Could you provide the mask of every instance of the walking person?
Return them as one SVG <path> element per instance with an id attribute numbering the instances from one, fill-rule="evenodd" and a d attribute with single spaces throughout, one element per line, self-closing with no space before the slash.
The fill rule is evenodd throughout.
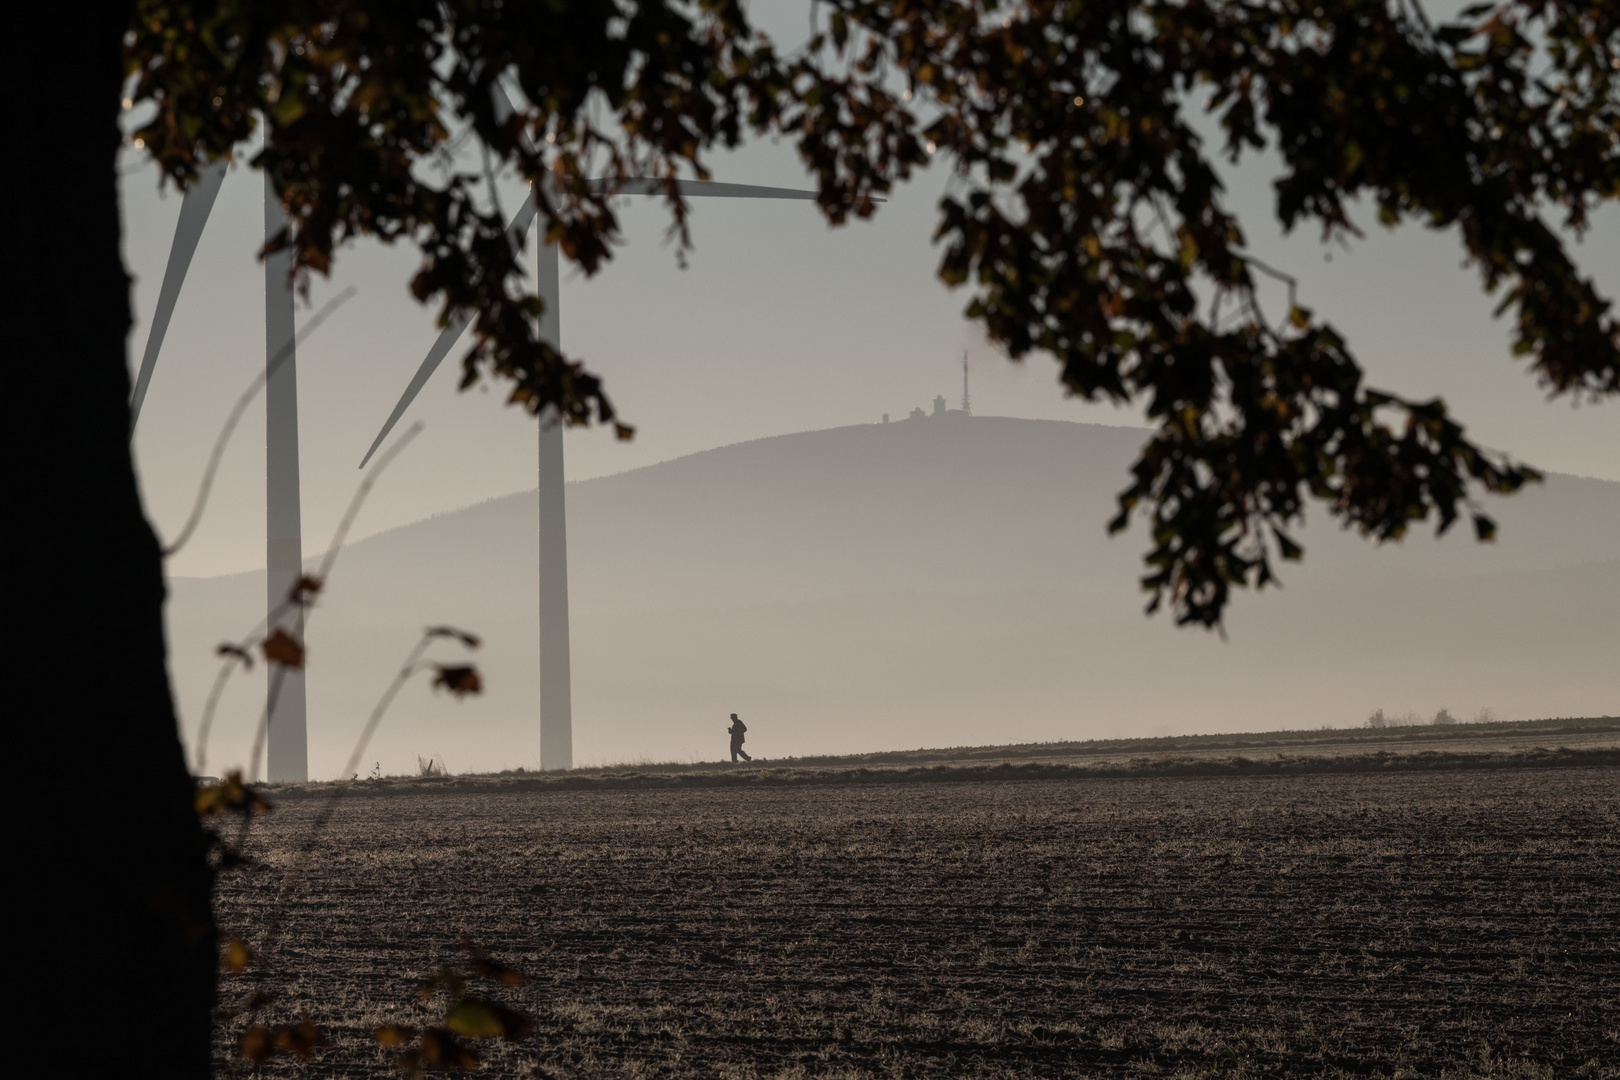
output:
<path id="1" fill-rule="evenodd" d="M 742 748 L 747 727 L 734 712 L 730 717 L 732 725 L 728 730 L 730 737 L 730 747 L 731 759 L 733 763 L 737 762 L 739 754 L 744 761 L 752 761 L 751 756 Z"/>

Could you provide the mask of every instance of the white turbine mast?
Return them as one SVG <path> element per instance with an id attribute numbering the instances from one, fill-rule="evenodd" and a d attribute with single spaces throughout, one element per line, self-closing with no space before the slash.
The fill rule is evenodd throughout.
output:
<path id="1" fill-rule="evenodd" d="M 572 767 L 571 675 L 562 422 L 550 409 L 539 418 L 539 582 L 540 764 L 542 769 L 568 769 Z M 455 316 L 441 332 L 361 462 L 363 467 L 403 415 L 469 323 L 467 316 Z M 537 237 L 538 290 L 544 306 L 539 336 L 554 348 L 561 348 L 559 250 Z M 677 187 L 683 197 L 712 197 L 814 200 L 816 192 L 748 185 L 678 180 Z M 538 208 L 533 190 L 508 229 L 513 236 L 524 236 Z M 659 180 L 632 177 L 619 188 L 619 194 L 658 195 L 665 189 Z M 497 109 L 510 113 L 512 106 L 497 84 Z"/>
<path id="2" fill-rule="evenodd" d="M 265 258 L 266 394 L 266 502 L 267 612 L 275 615 L 302 572 L 302 562 L 294 298 L 289 276 L 291 253 L 284 250 Z M 147 343 L 131 397 L 131 434 L 132 438 L 181 288 L 225 176 L 227 162 L 217 161 L 204 166 L 184 197 Z M 267 776 L 272 782 L 308 780 L 306 689 L 303 670 L 289 668 L 284 671 L 268 722 Z M 285 226 L 284 212 L 266 176 L 264 204 L 264 234 L 267 242 Z M 303 610 L 293 605 L 268 627 L 283 627 L 302 639 Z"/>

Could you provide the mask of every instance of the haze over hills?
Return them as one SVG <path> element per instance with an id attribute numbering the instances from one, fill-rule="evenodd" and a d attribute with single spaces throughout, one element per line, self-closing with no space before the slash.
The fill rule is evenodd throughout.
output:
<path id="1" fill-rule="evenodd" d="M 1486 506 L 1502 528 L 1498 544 L 1476 545 L 1465 526 L 1438 543 L 1427 526 L 1405 544 L 1376 548 L 1330 524 L 1305 529 L 1306 563 L 1284 568 L 1284 590 L 1239 595 L 1222 638 L 1142 615 L 1140 525 L 1110 540 L 1104 527 L 1144 433 L 1141 429 L 953 415 L 795 434 L 739 444 L 568 487 L 576 761 L 719 758 L 729 711 L 749 720 L 749 749 L 760 756 L 1358 723 L 1371 711 L 1470 714 L 1486 706 L 1502 717 L 1611 714 L 1620 700 L 1613 611 L 1620 608 L 1620 484 L 1555 475 L 1537 490 Z M 311 775 L 331 776 L 422 625 L 451 622 L 482 634 L 486 697 L 458 703 L 412 686 L 390 714 L 368 759 L 396 772 L 433 753 L 460 771 L 536 764 L 536 508 L 531 490 L 378 534 L 346 549 L 308 631 Z M 173 672 L 188 737 L 216 669 L 211 646 L 241 632 L 263 613 L 261 572 L 173 582 L 170 621 Z M 230 688 L 210 757 L 216 767 L 244 759 L 264 686 L 261 673 Z"/>

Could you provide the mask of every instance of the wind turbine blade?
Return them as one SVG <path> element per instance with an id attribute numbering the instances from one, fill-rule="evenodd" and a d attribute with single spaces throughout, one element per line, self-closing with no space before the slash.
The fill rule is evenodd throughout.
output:
<path id="1" fill-rule="evenodd" d="M 134 430 L 180 291 L 226 172 L 227 163 L 222 160 L 207 165 L 199 170 L 197 182 L 185 192 L 180 213 L 141 365 L 131 396 L 131 438 Z"/>
<path id="2" fill-rule="evenodd" d="M 458 314 L 452 318 L 436 340 L 360 464 L 362 470 L 397 423 L 471 321 L 469 316 Z M 537 206 L 533 190 L 508 226 L 508 234 L 521 238 L 526 233 L 536 214 Z"/>
<path id="3" fill-rule="evenodd" d="M 363 469 L 447 354 L 468 324 L 469 318 L 457 316 L 445 327 L 422 363 L 360 464 Z M 677 180 L 678 191 L 686 197 L 715 197 L 772 198 L 807 200 L 816 198 L 816 192 L 781 188 L 684 180 Z M 537 212 L 536 194 L 531 187 L 528 198 L 509 226 L 509 235 L 523 236 Z M 627 181 L 619 192 L 623 194 L 657 195 L 663 191 L 660 181 L 648 178 L 635 178 Z M 498 80 L 491 87 L 497 116 L 504 119 L 514 111 L 509 96 Z M 532 151 L 535 147 L 525 131 L 523 138 Z M 605 181 L 596 181 L 598 188 L 605 186 Z"/>
<path id="4" fill-rule="evenodd" d="M 740 184 L 676 179 L 677 190 L 685 197 L 767 198 L 801 200 L 813 200 L 818 196 L 815 191 Z M 658 195 L 663 193 L 662 181 L 652 178 L 628 178 L 617 194 L 632 195 Z M 503 122 L 516 111 L 504 87 L 497 79 L 491 86 L 497 119 Z M 522 138 L 530 153 L 535 152 L 536 146 L 525 128 Z M 606 179 L 591 182 L 596 191 L 606 190 L 610 184 Z"/>
<path id="5" fill-rule="evenodd" d="M 818 194 L 814 191 L 740 184 L 686 180 L 677 180 L 676 185 L 680 194 L 685 197 L 765 198 L 775 199 L 814 200 Z M 637 195 L 663 195 L 662 181 L 650 178 L 631 178 L 626 181 L 618 194 Z M 598 185 L 606 185 L 599 180 Z"/>
<path id="6" fill-rule="evenodd" d="M 676 185 L 683 197 L 777 198 L 781 199 L 814 200 L 817 192 L 774 187 L 677 179 Z M 663 193 L 662 182 L 653 178 L 628 178 L 617 194 L 634 195 L 657 195 Z M 497 119 L 503 123 L 516 110 L 505 88 L 497 79 L 490 85 Z M 536 148 L 526 128 L 522 134 L 525 145 L 532 153 Z M 608 188 L 608 180 L 592 181 L 592 187 L 599 191 Z"/>
<path id="7" fill-rule="evenodd" d="M 431 376 L 470 322 L 470 317 L 458 314 L 452 318 L 433 345 L 359 465 L 363 469 Z"/>

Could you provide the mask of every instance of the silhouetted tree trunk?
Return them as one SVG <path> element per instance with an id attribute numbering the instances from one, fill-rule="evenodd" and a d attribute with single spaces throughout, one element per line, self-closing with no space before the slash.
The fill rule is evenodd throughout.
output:
<path id="1" fill-rule="evenodd" d="M 209 877 L 167 680 L 162 557 L 141 505 L 130 449 L 126 336 L 130 326 L 129 282 L 121 261 L 117 183 L 123 35 L 131 13 L 128 3 L 61 5 L 30 3 L 14 8 L 7 26 L 7 315 L 8 541 L 16 590 L 9 635 L 26 634 L 24 681 L 16 681 L 7 711 L 11 766 L 37 779 L 33 795 L 10 816 L 11 835 L 23 839 L 22 859 L 8 866 L 8 893 L 31 908 L 28 923 L 13 926 L 13 950 L 34 945 L 52 989 L 23 989 L 31 971 L 13 969 L 12 993 L 40 1023 L 22 1036 L 30 1050 L 61 1056 L 52 1073 L 73 1075 L 97 1067 L 173 1078 L 207 1076 L 215 959 Z"/>

